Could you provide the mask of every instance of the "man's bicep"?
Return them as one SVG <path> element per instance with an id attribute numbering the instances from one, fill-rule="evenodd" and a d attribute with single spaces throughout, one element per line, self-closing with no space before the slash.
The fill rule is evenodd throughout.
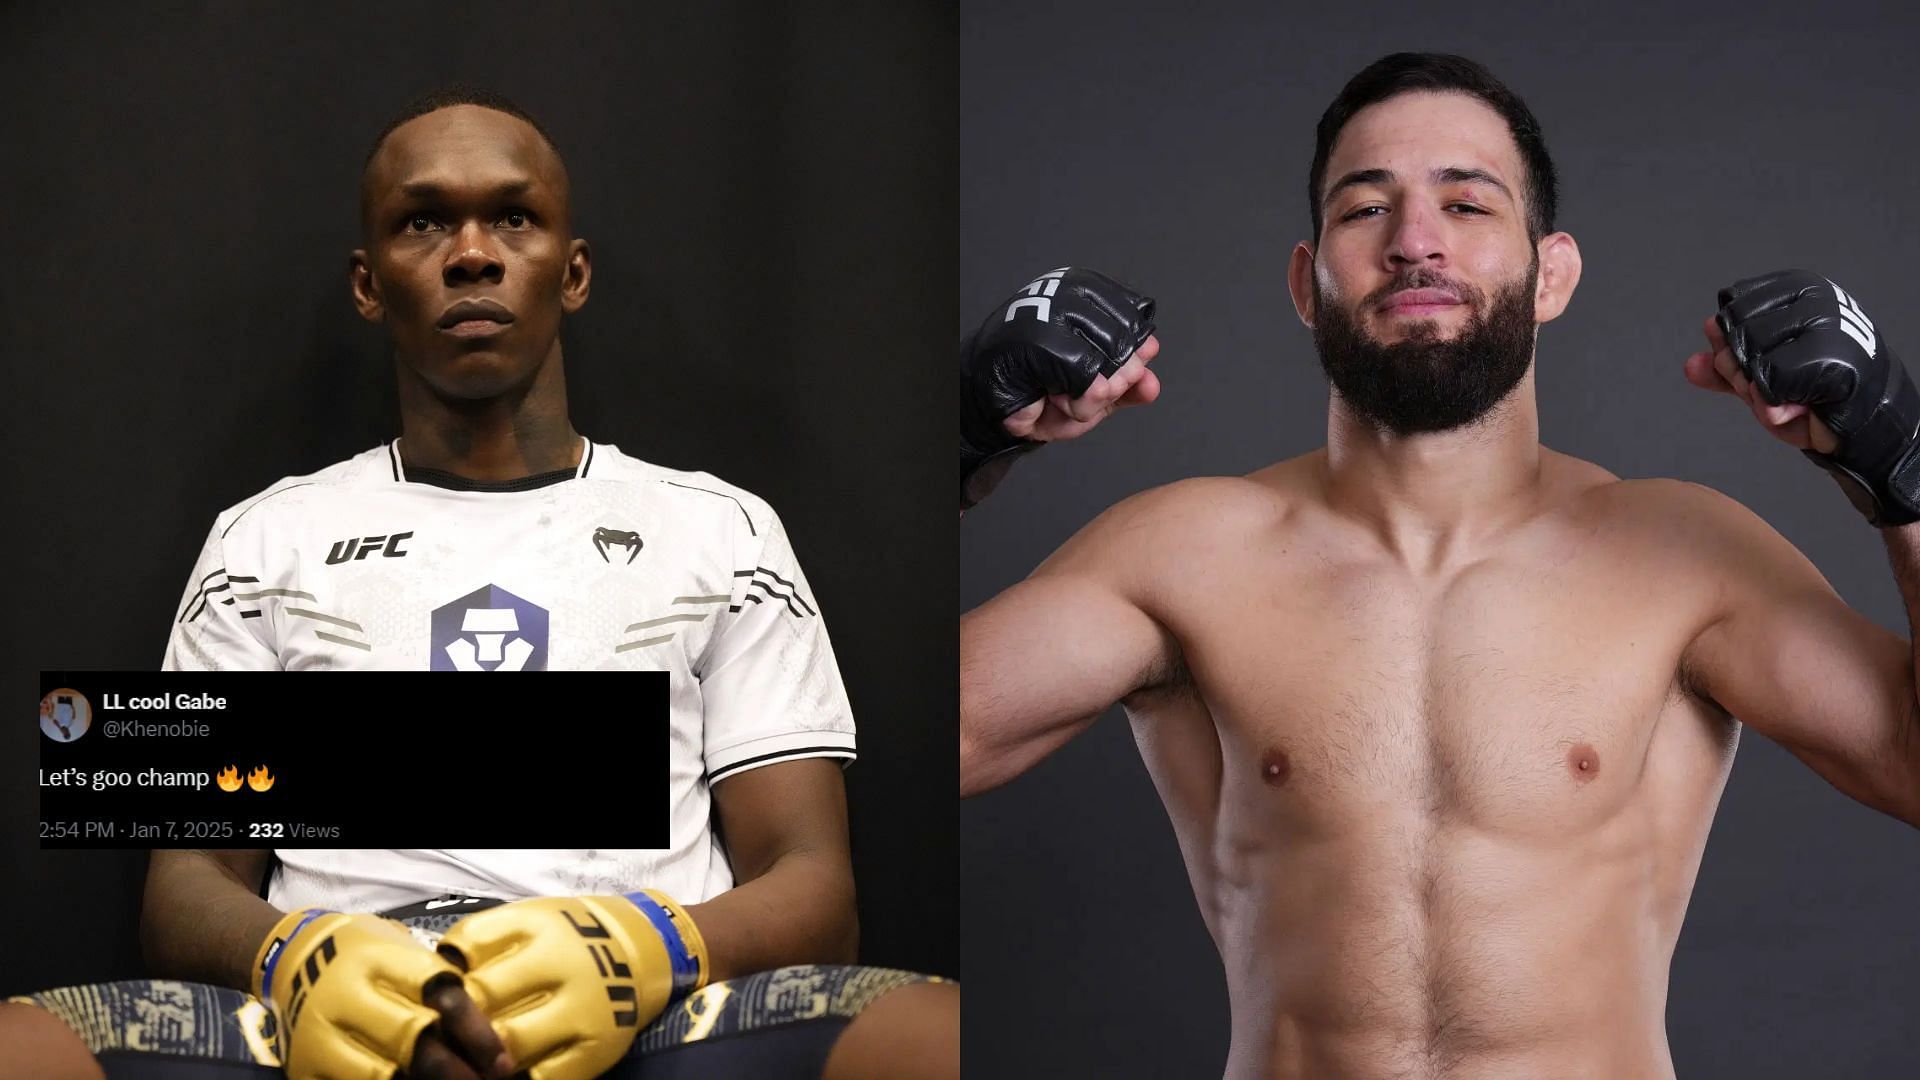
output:
<path id="1" fill-rule="evenodd" d="M 847 829 L 847 812 L 839 759 L 809 758 L 742 769 L 713 784 L 716 824 L 733 871 L 734 887 L 687 909 L 709 948 L 714 979 L 796 963 L 852 963 L 858 949 L 858 919 Z"/>
<path id="2" fill-rule="evenodd" d="M 848 863 L 847 809 L 841 759 L 824 757 L 787 761 L 734 773 L 714 784 L 713 797 L 717 817 L 737 883 L 744 883 L 758 877 L 782 856 L 797 852 Z"/>
<path id="3" fill-rule="evenodd" d="M 1168 635 L 1151 616 L 1100 578 L 1064 567 L 1046 570 L 1014 586 L 962 618 L 960 638 L 961 793 L 976 794 L 1017 776 L 1088 726 L 1105 709 L 1150 682 L 1170 654 Z"/>
<path id="4" fill-rule="evenodd" d="M 1910 737 L 1914 711 L 1912 654 L 1909 642 L 1869 620 L 1844 602 L 1810 563 L 1784 539 L 1756 520 L 1733 537 L 1725 554 L 1738 562 L 1729 570 L 1717 613 L 1690 644 L 1683 662 L 1690 679 L 1739 720 L 1789 749 L 1842 791 L 1863 802 L 1884 809 L 1916 741 Z"/>

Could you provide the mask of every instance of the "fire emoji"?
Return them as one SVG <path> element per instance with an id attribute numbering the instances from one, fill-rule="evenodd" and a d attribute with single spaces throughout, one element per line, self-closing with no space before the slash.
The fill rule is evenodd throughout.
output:
<path id="1" fill-rule="evenodd" d="M 216 782 L 220 789 L 227 792 L 237 791 L 241 786 L 242 782 L 239 776 L 237 766 L 229 764 L 226 768 L 215 775 Z"/>
<path id="2" fill-rule="evenodd" d="M 251 789 L 257 792 L 264 792 L 270 789 L 275 783 L 275 777 L 270 773 L 265 765 L 260 765 L 247 775 L 246 782 Z"/>

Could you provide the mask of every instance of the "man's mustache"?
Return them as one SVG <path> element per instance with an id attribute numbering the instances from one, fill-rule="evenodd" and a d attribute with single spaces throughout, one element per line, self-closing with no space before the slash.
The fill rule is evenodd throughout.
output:
<path id="1" fill-rule="evenodd" d="M 1479 308 L 1484 297 L 1480 290 L 1466 283 L 1458 281 L 1436 271 L 1421 269 L 1402 272 L 1387 284 L 1371 293 L 1363 299 L 1361 306 L 1365 308 L 1378 307 L 1394 294 L 1413 289 L 1438 289 L 1448 293 L 1461 302 Z"/>

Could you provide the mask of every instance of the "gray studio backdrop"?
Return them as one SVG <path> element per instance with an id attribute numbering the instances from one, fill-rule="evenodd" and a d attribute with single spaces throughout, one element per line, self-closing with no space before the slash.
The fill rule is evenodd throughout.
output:
<path id="1" fill-rule="evenodd" d="M 489 0 L 470 4 L 8 3 L 0 50 L 0 203 L 9 215 L 0 268 L 0 341 L 9 409 L 0 433 L 11 589 L 0 653 L 14 722 L 0 724 L 0 995 L 141 974 L 135 919 L 145 862 L 142 852 L 40 851 L 34 834 L 36 733 L 26 719 L 38 668 L 155 670 L 188 575 L 216 513 L 287 475 L 310 472 L 391 438 L 398 426 L 394 373 L 382 332 L 355 316 L 346 283 L 362 161 L 378 128 L 415 94 L 457 78 L 492 85 L 541 118 L 571 167 L 576 228 L 595 254 L 591 302 L 562 329 L 573 419 L 581 432 L 668 467 L 706 470 L 763 496 L 781 515 L 827 622 L 860 727 L 860 761 L 846 772 L 865 962 L 952 974 L 958 969 L 953 614 L 923 591 L 953 574 L 949 441 L 927 435 L 951 422 L 951 385 L 930 357 L 950 354 L 954 288 L 955 12 L 948 4 L 873 0 L 818 8 L 757 3 L 528 5 Z M 509 761 L 499 781 L 462 792 L 457 803 L 517 812 Z"/>
<path id="2" fill-rule="evenodd" d="M 1286 257 L 1309 228 L 1304 192 L 1316 117 L 1350 75 L 1381 54 L 1404 49 L 1454 50 L 1481 59 L 1531 103 L 1563 173 L 1562 224 L 1582 244 L 1586 273 L 1569 311 L 1541 334 L 1537 372 L 1543 442 L 1629 477 L 1670 476 L 1708 484 L 1753 508 L 1813 560 L 1849 603 L 1904 636 L 1908 625 L 1879 541 L 1822 473 L 1761 431 L 1738 401 L 1691 388 L 1680 374 L 1721 284 L 1780 265 L 1817 267 L 1854 291 L 1896 349 L 1920 361 L 1920 291 L 1911 264 L 1920 232 L 1920 163 L 1908 66 L 1920 36 L 1912 17 L 1830 4 L 1501 12 L 1470 6 L 1203 4 L 1198 12 L 1138 2 L 1034 4 L 967 0 L 961 15 L 960 330 L 1033 275 L 1069 262 L 1105 270 L 1159 299 L 1164 397 L 1073 444 L 1030 456 L 960 530 L 963 611 L 1017 580 L 1096 513 L 1129 493 L 1190 475 L 1242 473 L 1324 442 L 1326 386 L 1285 290 Z M 1229 1037 L 1223 974 L 1198 914 L 1166 819 L 1118 710 L 1028 775 L 962 807 L 963 965 L 969 981 L 965 1051 L 969 1075 L 1014 1077 L 1218 1076 Z M 1681 1077 L 1920 1076 L 1920 833 L 1847 800 L 1775 745 L 1748 733 L 1717 819 L 1673 965 L 1667 1027 Z"/>

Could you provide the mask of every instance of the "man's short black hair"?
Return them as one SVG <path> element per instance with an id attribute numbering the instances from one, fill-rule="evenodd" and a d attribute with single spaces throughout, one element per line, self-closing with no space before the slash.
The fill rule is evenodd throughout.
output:
<path id="1" fill-rule="evenodd" d="M 454 83 L 424 93 L 411 100 L 382 128 L 370 147 L 363 166 L 370 163 L 387 137 L 399 127 L 413 119 L 444 108 L 462 105 L 474 105 L 509 115 L 525 121 L 538 132 L 558 156 L 558 147 L 551 136 L 538 120 L 504 95 L 487 88 L 463 83 Z"/>
<path id="2" fill-rule="evenodd" d="M 1344 126 L 1361 110 L 1403 93 L 1423 91 L 1458 92 L 1477 98 L 1501 115 L 1508 125 L 1527 175 L 1524 194 L 1530 239 L 1536 241 L 1553 231 L 1557 212 L 1557 177 L 1539 123 L 1524 101 L 1479 63 L 1458 55 L 1434 53 L 1393 53 L 1375 61 L 1352 78 L 1323 113 L 1316 128 L 1316 147 L 1309 178 L 1310 213 L 1316 242 L 1323 226 L 1322 197 L 1331 150 Z"/>
<path id="3" fill-rule="evenodd" d="M 409 101 L 380 131 L 370 146 L 363 164 L 363 176 L 361 186 L 361 217 L 364 228 L 370 208 L 370 193 L 367 188 L 367 170 L 386 139 L 399 127 L 413 119 L 444 108 L 462 105 L 478 106 L 518 118 L 533 127 L 561 162 L 563 172 L 565 163 L 554 140 L 538 120 L 506 96 L 487 88 L 465 83 L 452 83 L 424 93 Z"/>

